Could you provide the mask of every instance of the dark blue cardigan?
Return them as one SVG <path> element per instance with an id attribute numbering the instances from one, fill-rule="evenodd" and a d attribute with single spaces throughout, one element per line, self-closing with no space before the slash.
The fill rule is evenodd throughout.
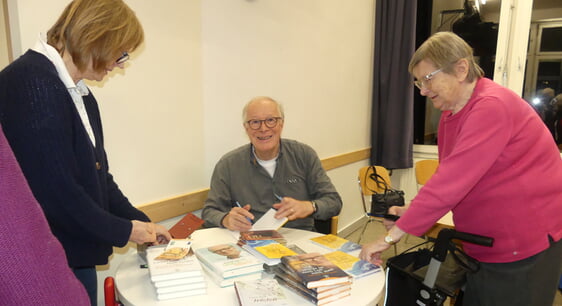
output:
<path id="1" fill-rule="evenodd" d="M 83 97 L 88 116 L 96 139 L 96 148 L 92 146 L 69 92 L 58 76 L 54 65 L 43 55 L 30 50 L 0 72 L 0 123 L 35 196 L 43 209 L 53 232 L 63 245 L 71 268 L 105 264 L 114 246 L 122 247 L 127 243 L 132 227 L 130 220 L 150 221 L 146 215 L 132 206 L 128 200 L 122 193 L 109 172 L 98 106 L 96 100 L 92 94 Z"/>

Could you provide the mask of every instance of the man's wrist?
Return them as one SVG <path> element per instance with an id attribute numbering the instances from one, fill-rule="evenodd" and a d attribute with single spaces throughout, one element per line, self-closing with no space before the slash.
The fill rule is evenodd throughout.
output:
<path id="1" fill-rule="evenodd" d="M 315 201 L 310 201 L 313 211 L 312 214 L 316 213 L 318 209 L 318 207 Z"/>

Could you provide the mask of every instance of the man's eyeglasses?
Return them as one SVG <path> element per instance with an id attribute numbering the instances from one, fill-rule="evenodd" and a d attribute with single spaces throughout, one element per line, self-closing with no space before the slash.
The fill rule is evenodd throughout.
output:
<path id="1" fill-rule="evenodd" d="M 120 57 L 116 60 L 116 64 L 122 64 L 126 62 L 129 58 L 129 56 L 128 52 L 124 51 Z"/>
<path id="2" fill-rule="evenodd" d="M 283 119 L 280 117 L 272 117 L 263 120 L 259 120 L 255 119 L 249 120 L 246 122 L 250 128 L 254 130 L 258 130 L 260 128 L 263 122 L 267 128 L 273 128 L 277 126 L 278 121 Z"/>
<path id="3" fill-rule="evenodd" d="M 422 80 L 418 80 L 414 81 L 414 84 L 418 89 L 427 88 L 428 85 L 434 76 L 438 73 L 442 71 L 442 69 L 438 69 L 422 77 Z"/>

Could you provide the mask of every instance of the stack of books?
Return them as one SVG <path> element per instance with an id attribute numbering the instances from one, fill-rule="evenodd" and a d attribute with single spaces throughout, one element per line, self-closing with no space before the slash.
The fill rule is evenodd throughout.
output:
<path id="1" fill-rule="evenodd" d="M 164 300 L 197 295 L 206 294 L 206 284 L 200 263 L 190 250 L 191 241 L 183 240 L 184 241 L 173 240 L 166 246 L 156 246 L 147 248 L 146 253 L 146 257 L 151 281 L 155 288 L 158 300 Z"/>
<path id="2" fill-rule="evenodd" d="M 268 268 L 268 272 L 273 273 L 278 281 L 289 289 L 317 305 L 323 305 L 345 298 L 351 294 L 351 286 L 353 278 L 340 268 L 328 260 L 324 255 L 317 253 L 308 253 L 282 257 L 280 264 Z"/>
<path id="3" fill-rule="evenodd" d="M 232 286 L 236 280 L 249 280 L 261 278 L 263 269 L 263 262 L 247 252 L 235 243 L 227 243 L 194 249 L 195 254 L 201 263 L 202 268 L 208 275 L 218 286 L 223 287 Z"/>

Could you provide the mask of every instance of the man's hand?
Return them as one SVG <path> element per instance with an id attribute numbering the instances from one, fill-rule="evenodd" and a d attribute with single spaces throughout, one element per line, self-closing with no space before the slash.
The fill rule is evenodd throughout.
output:
<path id="1" fill-rule="evenodd" d="M 248 211 L 252 207 L 248 204 L 242 207 L 233 207 L 229 213 L 224 217 L 222 221 L 222 225 L 226 228 L 230 230 L 237 231 L 247 231 L 251 229 L 252 225 L 252 220 L 254 219 L 254 215 Z"/>
<path id="2" fill-rule="evenodd" d="M 297 219 L 306 218 L 314 213 L 314 209 L 313 205 L 311 201 L 300 201 L 290 197 L 283 197 L 280 203 L 273 204 L 273 208 L 278 209 L 274 217 L 278 219 L 285 217 L 290 221 Z"/>

